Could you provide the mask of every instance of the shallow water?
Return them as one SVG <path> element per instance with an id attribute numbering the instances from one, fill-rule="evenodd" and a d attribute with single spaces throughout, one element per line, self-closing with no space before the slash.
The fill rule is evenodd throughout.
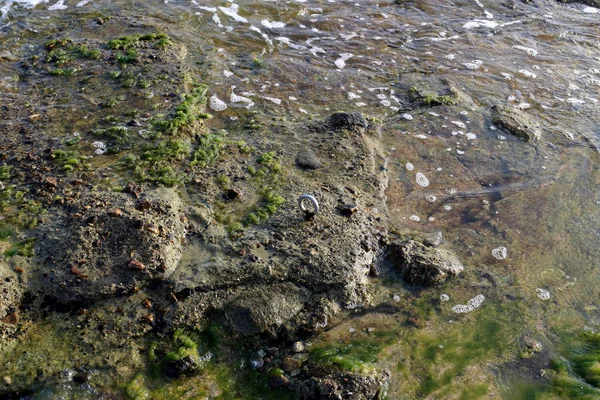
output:
<path id="1" fill-rule="evenodd" d="M 161 20 L 170 36 L 186 43 L 191 62 L 201 66 L 204 74 L 195 78 L 209 86 L 210 95 L 219 99 L 209 126 L 216 128 L 228 127 L 251 111 L 282 119 L 285 126 L 321 118 L 337 110 L 357 110 L 382 121 L 380 135 L 387 157 L 389 216 L 396 231 L 443 232 L 446 241 L 463 259 L 468 271 L 459 279 L 436 289 L 422 292 L 416 301 L 409 290 L 383 273 L 381 299 L 399 296 L 398 306 L 411 306 L 426 322 L 417 329 L 407 328 L 387 342 L 377 365 L 394 371 L 389 398 L 476 398 L 486 395 L 509 398 L 530 398 L 531 388 L 549 383 L 539 372 L 548 366 L 525 365 L 517 356 L 522 336 L 540 337 L 547 352 L 558 352 L 563 340 L 585 328 L 600 329 L 600 273 L 598 167 L 600 135 L 600 38 L 599 10 L 579 4 L 566 4 L 550 1 L 519 2 L 471 1 L 267 1 L 263 2 L 147 1 L 0 1 L 0 53 L 28 52 L 28 35 L 39 30 L 53 32 L 63 23 L 91 14 L 125 13 L 133 23 Z M 525 143 L 493 126 L 488 108 L 496 104 L 513 105 L 525 110 L 544 125 L 543 139 L 536 145 Z M 437 93 L 451 85 L 465 92 L 473 100 L 454 105 L 415 107 L 407 95 L 410 87 Z M 349 340 L 348 326 L 369 326 L 393 332 L 402 324 L 397 315 L 367 316 L 341 323 L 329 333 L 337 340 Z M 19 90 L 18 73 L 13 62 L 0 63 L 0 99 L 7 102 Z M 452 307 L 465 304 L 479 294 L 486 299 L 464 315 L 453 312 Z M 78 97 L 61 104 L 49 102 L 46 108 L 78 107 Z M 71 135 L 81 120 L 75 111 L 72 126 L 59 135 Z M 93 29 L 81 29 L 81 36 L 93 34 Z M 515 374 L 511 369 L 525 368 L 524 375 Z M 438 302 L 440 294 L 447 294 L 450 300 Z M 434 313 L 426 312 L 432 302 L 436 302 Z M 199 255 L 190 251 L 186 263 Z M 202 254 L 206 263 L 215 254 Z M 507 255 L 495 251 L 505 246 Z M 428 178 L 417 180 L 417 172 Z"/>

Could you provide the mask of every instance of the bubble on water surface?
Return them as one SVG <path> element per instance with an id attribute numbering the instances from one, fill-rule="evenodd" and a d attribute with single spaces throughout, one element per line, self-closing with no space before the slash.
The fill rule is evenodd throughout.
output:
<path id="1" fill-rule="evenodd" d="M 468 301 L 466 305 L 456 305 L 451 309 L 456 313 L 467 313 L 472 311 L 480 307 L 484 301 L 485 299 L 484 295 L 480 294 L 479 294 Z"/>
<path id="2" fill-rule="evenodd" d="M 549 291 L 546 290 L 541 288 L 537 288 L 536 291 L 537 296 L 542 300 L 547 300 L 551 298 Z"/>
<path id="3" fill-rule="evenodd" d="M 438 199 L 437 198 L 435 195 L 427 195 L 425 198 L 427 202 L 433 203 L 434 202 Z"/>
<path id="4" fill-rule="evenodd" d="M 503 246 L 501 246 L 492 250 L 492 255 L 495 259 L 502 260 L 507 258 L 507 248 Z"/>
<path id="5" fill-rule="evenodd" d="M 209 106 L 213 111 L 217 111 L 218 112 L 227 109 L 227 104 L 223 101 L 219 99 L 216 95 L 212 95 L 210 98 L 209 102 Z"/>
<path id="6" fill-rule="evenodd" d="M 479 69 L 481 65 L 479 64 L 474 63 L 470 62 L 471 63 L 465 63 L 463 64 L 466 68 L 471 70 L 475 70 Z"/>
<path id="7" fill-rule="evenodd" d="M 501 73 L 501 76 L 506 80 L 511 80 L 513 79 L 513 75 L 509 73 Z"/>
<path id="8" fill-rule="evenodd" d="M 405 113 L 401 115 L 401 117 L 407 120 L 412 120 L 413 118 L 411 114 Z"/>
<path id="9" fill-rule="evenodd" d="M 450 299 L 449 295 L 445 294 L 441 294 L 440 296 L 440 300 L 444 302 L 447 301 L 451 300 Z"/>
<path id="10" fill-rule="evenodd" d="M 406 165 L 405 166 L 408 171 L 412 171 L 414 169 L 414 165 L 411 163 L 406 163 Z"/>
<path id="11" fill-rule="evenodd" d="M 451 121 L 451 123 L 459 127 L 460 128 L 465 129 L 466 127 L 466 126 L 463 122 L 459 121 Z"/>
<path id="12" fill-rule="evenodd" d="M 417 184 L 422 187 L 428 187 L 430 183 L 428 179 L 423 173 L 419 172 L 417 172 L 415 177 L 416 181 Z"/>

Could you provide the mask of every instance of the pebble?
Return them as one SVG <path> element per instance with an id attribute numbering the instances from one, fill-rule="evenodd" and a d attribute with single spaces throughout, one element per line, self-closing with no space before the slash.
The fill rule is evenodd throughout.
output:
<path id="1" fill-rule="evenodd" d="M 296 353 L 300 353 L 304 351 L 305 349 L 305 345 L 300 341 L 296 341 L 292 346 L 292 352 Z"/>

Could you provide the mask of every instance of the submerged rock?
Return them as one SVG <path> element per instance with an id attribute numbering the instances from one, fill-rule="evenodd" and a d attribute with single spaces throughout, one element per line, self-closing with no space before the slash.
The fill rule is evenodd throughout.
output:
<path id="1" fill-rule="evenodd" d="M 496 125 L 504 129 L 513 135 L 526 141 L 531 141 L 540 140 L 542 133 L 542 129 L 539 123 L 536 121 L 529 115 L 517 109 L 510 107 L 500 105 L 496 105 L 491 108 L 492 114 L 492 122 Z"/>
<path id="2" fill-rule="evenodd" d="M 458 275 L 464 270 L 464 266 L 453 252 L 444 249 L 428 247 L 419 242 L 413 241 L 409 241 L 404 243 L 396 243 L 392 245 L 392 251 L 393 261 L 403 274 L 404 278 L 408 283 L 427 286 L 441 283 L 445 281 L 448 277 Z"/>

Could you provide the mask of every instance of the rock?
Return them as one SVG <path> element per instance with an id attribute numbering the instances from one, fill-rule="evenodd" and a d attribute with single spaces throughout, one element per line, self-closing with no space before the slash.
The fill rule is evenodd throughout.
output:
<path id="1" fill-rule="evenodd" d="M 165 367 L 165 374 L 170 377 L 175 378 L 192 375 L 199 369 L 199 363 L 196 357 L 189 355 L 177 360 L 171 361 L 167 361 Z"/>
<path id="2" fill-rule="evenodd" d="M 442 231 L 438 230 L 430 234 L 424 239 L 423 244 L 430 247 L 437 247 L 444 243 L 444 239 L 443 236 Z"/>
<path id="3" fill-rule="evenodd" d="M 225 316 L 232 327 L 241 334 L 248 335 L 261 333 L 267 330 L 272 326 L 280 326 L 293 317 L 303 308 L 302 297 L 302 291 L 291 284 L 280 284 L 282 285 L 258 286 L 242 292 L 225 308 Z"/>
<path id="4" fill-rule="evenodd" d="M 270 376 L 269 377 L 269 384 L 273 387 L 288 387 L 289 383 L 290 382 L 288 377 L 283 374 L 274 374 Z"/>
<path id="5" fill-rule="evenodd" d="M 282 370 L 288 373 L 300 368 L 302 364 L 301 362 L 295 359 L 290 357 L 287 357 L 282 360 L 281 366 Z"/>
<path id="6" fill-rule="evenodd" d="M 388 371 L 380 371 L 367 376 L 348 372 L 334 372 L 324 376 L 315 377 L 311 377 L 304 381 L 295 382 L 294 388 L 301 400 L 317 399 L 322 400 L 344 400 L 348 399 L 357 400 L 383 400 L 386 396 L 389 383 L 390 375 Z"/>
<path id="7" fill-rule="evenodd" d="M 56 189 L 56 188 L 58 185 L 58 181 L 56 177 L 46 177 L 44 181 L 46 188 L 51 190 Z"/>
<path id="8" fill-rule="evenodd" d="M 444 282 L 448 277 L 460 274 L 464 269 L 462 264 L 455 254 L 448 250 L 428 247 L 421 243 L 412 240 L 404 243 L 398 243 L 392 244 L 392 254 L 395 265 L 400 269 L 403 274 L 405 281 L 412 284 L 428 286 Z"/>
<path id="9" fill-rule="evenodd" d="M 368 124 L 362 113 L 358 112 L 348 113 L 343 112 L 339 112 L 331 115 L 326 121 L 326 123 L 331 130 L 344 130 L 359 131 L 368 127 Z"/>
<path id="10" fill-rule="evenodd" d="M 227 190 L 225 194 L 225 197 L 229 200 L 241 199 L 243 196 L 243 192 L 239 189 L 235 188 L 231 188 Z"/>
<path id="11" fill-rule="evenodd" d="M 292 347 L 292 352 L 295 353 L 300 353 L 304 351 L 305 349 L 305 345 L 300 341 L 298 341 L 294 343 Z"/>
<path id="12" fill-rule="evenodd" d="M 15 320 L 18 315 L 19 306 L 25 288 L 23 286 L 15 273 L 15 266 L 20 260 L 20 256 L 15 256 L 6 261 L 0 261 L 0 321 L 4 321 L 6 323 L 13 324 L 17 322 Z"/>
<path id="13" fill-rule="evenodd" d="M 4 384 L 7 385 L 7 386 L 12 384 L 12 379 L 8 376 L 4 376 L 3 379 Z"/>
<path id="14" fill-rule="evenodd" d="M 295 163 L 300 167 L 306 169 L 315 169 L 320 168 L 321 162 L 313 151 L 309 150 L 302 150 L 296 154 Z"/>
<path id="15" fill-rule="evenodd" d="M 145 206 L 136 210 L 135 201 L 125 194 L 117 193 L 92 194 L 84 196 L 69 208 L 75 212 L 53 215 L 46 224 L 38 228 L 35 246 L 35 254 L 30 283 L 32 287 L 57 302 L 63 304 L 86 300 L 104 299 L 108 296 L 128 294 L 144 286 L 154 279 L 166 279 L 174 272 L 182 253 L 182 240 L 186 234 L 186 224 L 179 219 L 180 201 L 173 189 L 158 189 L 146 193 L 145 198 L 138 201 Z M 161 229 L 144 229 L 153 225 L 159 220 Z"/>
<path id="16" fill-rule="evenodd" d="M 496 125 L 508 131 L 509 133 L 526 141 L 533 141 L 541 139 L 542 129 L 540 125 L 534 118 L 520 110 L 510 107 L 500 105 L 496 105 L 491 108 L 492 114 L 492 122 Z"/>
<path id="17" fill-rule="evenodd" d="M 373 278 L 378 277 L 380 274 L 380 269 L 378 265 L 374 264 L 372 264 L 369 269 L 369 276 Z"/>
<path id="18" fill-rule="evenodd" d="M 358 211 L 358 208 L 356 204 L 340 204 L 342 205 L 338 206 L 338 210 L 342 216 L 349 217 L 351 217 L 354 213 Z"/>

